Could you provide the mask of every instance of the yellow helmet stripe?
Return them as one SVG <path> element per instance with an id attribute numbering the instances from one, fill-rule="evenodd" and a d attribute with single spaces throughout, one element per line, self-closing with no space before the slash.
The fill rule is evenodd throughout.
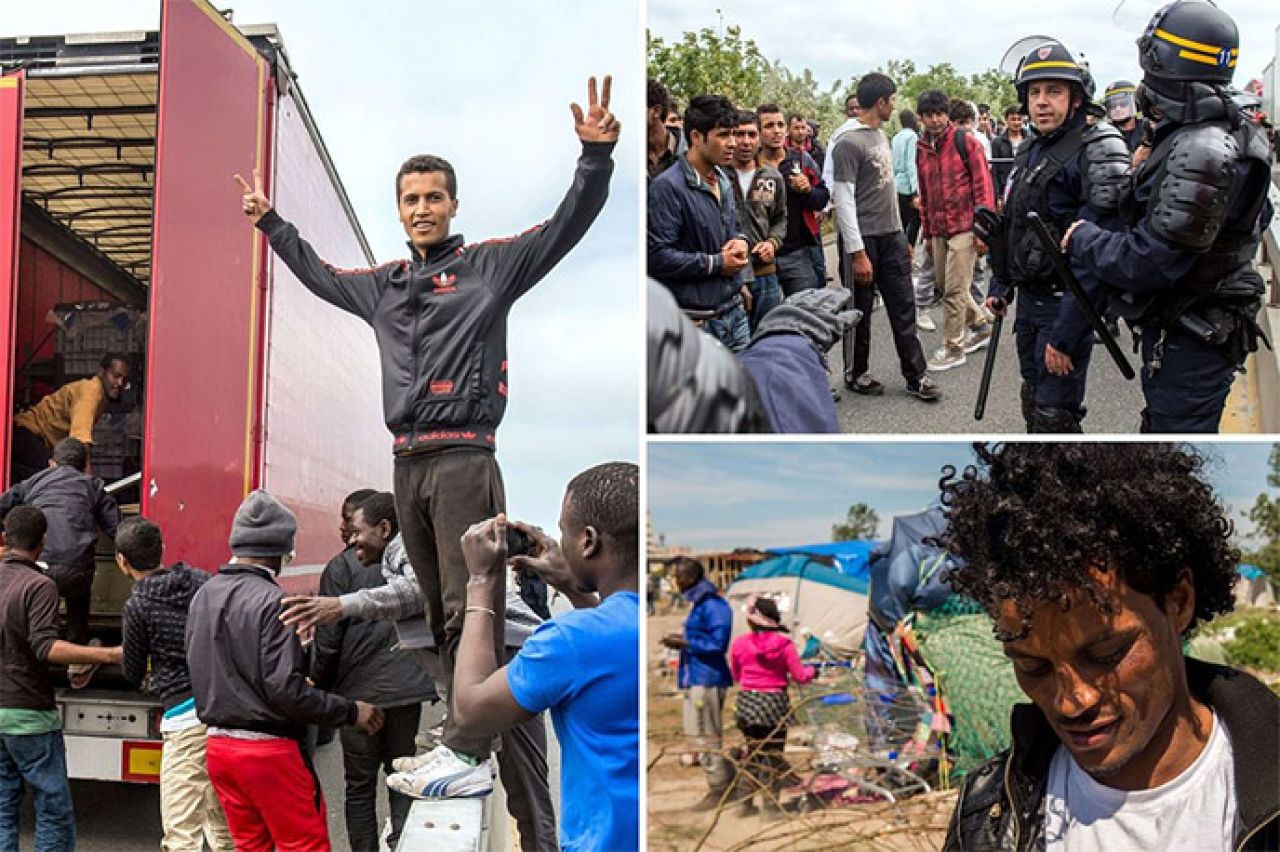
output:
<path id="1" fill-rule="evenodd" d="M 1156 37 L 1178 46 L 1210 54 L 1218 54 L 1225 48 L 1195 41 L 1177 36 L 1163 29 L 1157 28 L 1154 33 Z M 1239 51 L 1237 47 L 1231 50 L 1231 56 L 1236 56 Z"/>
<path id="2" fill-rule="evenodd" d="M 1219 62 L 1217 57 L 1185 50 L 1179 50 L 1179 57 L 1204 64 L 1217 66 Z M 1235 67 L 1237 60 L 1233 58 L 1227 67 Z"/>
<path id="3" fill-rule="evenodd" d="M 1022 70 L 1029 70 L 1041 68 L 1061 68 L 1080 69 L 1076 63 L 1068 61 L 1041 61 L 1043 62 L 1029 63 L 1024 65 Z"/>
<path id="4" fill-rule="evenodd" d="M 1114 94 L 1132 93 L 1136 93 L 1136 87 L 1121 87 L 1108 89 L 1104 92 L 1104 97 L 1108 97 Z"/>

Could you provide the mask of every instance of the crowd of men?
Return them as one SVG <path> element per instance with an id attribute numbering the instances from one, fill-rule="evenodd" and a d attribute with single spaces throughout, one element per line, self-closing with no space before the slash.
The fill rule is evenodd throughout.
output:
<path id="1" fill-rule="evenodd" d="M 775 103 L 744 110 L 715 93 L 694 96 L 673 130 L 671 102 L 661 81 L 649 80 L 648 271 L 690 321 L 735 354 L 747 351 L 771 311 L 797 291 L 838 284 L 850 291 L 859 320 L 843 332 L 843 386 L 859 395 L 882 395 L 886 386 L 869 371 L 873 308 L 883 306 L 907 392 L 931 403 L 943 394 L 931 376 L 964 366 L 969 356 L 988 346 L 1017 295 L 1015 325 L 1025 426 L 1032 433 L 1083 431 L 1086 379 L 1095 342 L 1106 342 L 1115 360 L 1124 359 L 1114 341 L 1122 318 L 1140 342 L 1145 409 L 1135 421 L 1144 432 L 1217 432 L 1233 377 L 1264 338 L 1257 319 L 1264 287 L 1252 261 L 1270 217 L 1270 143 L 1256 95 L 1230 88 L 1240 43 L 1235 22 L 1212 4 L 1185 0 L 1160 11 L 1140 41 L 1141 83 L 1116 80 L 1099 95 L 1089 69 L 1062 43 L 1047 38 L 1020 60 L 1015 78 L 1017 101 L 997 116 L 990 109 L 931 89 L 900 111 L 895 80 L 876 72 L 864 75 L 846 102 L 847 120 L 820 146 L 813 123 Z M 823 217 L 834 217 L 836 276 L 824 271 Z M 940 339 L 927 355 L 920 333 L 937 332 Z M 897 114 L 900 127 L 890 143 L 883 130 Z M 941 303 L 941 329 L 929 311 Z M 1204 48 L 1190 57 L 1185 41 Z"/>
<path id="2" fill-rule="evenodd" d="M 128 363 L 105 355 L 99 374 L 52 396 L 16 421 L 14 453 L 37 469 L 0 498 L 5 534 L 0 620 L 6 664 L 0 684 L 0 846 L 16 849 L 22 788 L 35 790 L 36 849 L 74 849 L 75 825 L 51 664 L 86 667 L 69 672 L 73 686 L 83 685 L 96 666 L 119 663 L 127 679 L 162 698 L 161 816 L 167 849 L 330 849 L 324 797 L 311 763 L 313 727 L 340 730 L 346 775 L 345 814 L 352 849 L 380 849 L 374 804 L 379 769 L 392 792 L 389 846 L 397 845 L 412 798 L 471 798 L 489 795 L 500 773 L 524 851 L 639 849 L 638 590 L 639 468 L 624 461 L 598 465 L 572 479 L 561 502 L 559 541 L 530 525 L 507 520 L 502 475 L 495 456 L 496 434 L 506 407 L 508 313 L 583 237 L 605 204 L 621 122 L 609 111 L 611 78 L 589 79 L 587 108 L 570 105 L 582 149 L 570 188 L 554 216 L 516 237 L 471 244 L 450 229 L 457 207 L 457 177 L 448 161 L 433 155 L 412 156 L 395 175 L 396 201 L 412 257 L 370 269 L 344 270 L 328 265 L 273 207 L 257 171 L 251 184 L 238 175 L 242 211 L 299 280 L 318 297 L 368 323 L 380 346 L 385 421 L 394 441 L 394 492 L 353 491 L 341 506 L 342 551 L 324 568 L 320 596 L 286 596 L 278 578 L 294 556 L 299 524 L 293 512 L 265 490 L 251 491 L 237 510 L 228 538 L 231 559 L 213 574 L 163 561 L 162 531 L 147 518 L 125 519 L 89 469 L 84 435 L 127 378 Z M 123 610 L 123 645 L 94 647 L 86 629 L 98 528 L 115 539 L 117 566 L 137 582 Z M 554 724 L 561 755 L 561 806 L 551 803 L 545 716 Z M 422 704 L 439 698 L 447 704 L 440 729 L 420 738 Z M 561 591 L 573 609 L 551 617 L 545 586 Z M 526 601 L 507 582 L 509 566 L 517 569 Z M 67 597 L 67 626 L 58 624 L 58 593 Z"/>

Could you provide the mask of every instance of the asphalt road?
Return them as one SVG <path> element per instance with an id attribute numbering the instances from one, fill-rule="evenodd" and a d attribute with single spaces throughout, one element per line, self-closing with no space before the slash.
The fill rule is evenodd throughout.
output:
<path id="1" fill-rule="evenodd" d="M 986 350 L 969 355 L 966 365 L 932 375 L 944 396 L 938 403 L 926 403 L 907 393 L 884 310 L 873 312 L 870 372 L 886 386 L 884 395 L 875 397 L 862 396 L 843 388 L 843 357 L 839 343 L 829 354 L 832 387 L 838 389 L 837 409 L 841 428 L 844 432 L 888 434 L 920 433 L 1017 434 L 1026 432 L 1020 408 L 1020 380 L 1013 329 L 1014 311 L 1006 318 L 984 420 L 975 422 L 973 413 Z M 1100 344 L 1095 346 L 1089 369 L 1086 396 L 1087 415 L 1083 427 L 1090 433 L 1136 433 L 1143 398 L 1138 380 L 1126 381 Z M 918 333 L 927 358 L 941 343 L 942 309 L 940 305 L 930 311 L 939 331 Z M 1121 346 L 1136 370 L 1140 360 L 1131 353 L 1131 340 L 1122 329 Z M 835 270 L 834 246 L 827 246 L 828 270 Z M 829 282 L 829 286 L 838 287 L 838 282 Z"/>

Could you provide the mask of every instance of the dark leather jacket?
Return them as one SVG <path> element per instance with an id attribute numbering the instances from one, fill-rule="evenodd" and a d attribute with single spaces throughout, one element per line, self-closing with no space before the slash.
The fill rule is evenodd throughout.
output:
<path id="1" fill-rule="evenodd" d="M 1044 849 L 1044 799 L 1049 766 L 1059 742 L 1042 713 L 1032 705 L 1017 705 L 1012 716 L 1013 746 L 967 776 L 948 830 L 944 852 L 987 852 L 994 849 L 1020 852 Z M 1191 693 L 1214 709 L 1230 736 L 1234 763 L 1237 817 L 1232 848 L 1238 852 L 1261 852 L 1280 848 L 1280 698 L 1252 677 L 1238 670 L 1187 659 L 1186 666 Z"/>

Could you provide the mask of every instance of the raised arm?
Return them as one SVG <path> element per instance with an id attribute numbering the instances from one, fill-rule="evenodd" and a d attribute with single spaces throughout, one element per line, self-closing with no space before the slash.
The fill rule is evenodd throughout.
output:
<path id="1" fill-rule="evenodd" d="M 606 75 L 598 97 L 595 77 L 588 79 L 588 106 L 586 112 L 576 103 L 570 103 L 575 131 L 583 146 L 571 186 L 552 217 L 515 238 L 491 240 L 472 249 L 475 262 L 485 270 L 503 294 L 510 300 L 518 298 L 544 278 L 583 237 L 601 211 L 608 196 L 608 187 L 613 168 L 611 154 L 620 132 L 620 122 L 610 111 L 611 77 Z"/>
<path id="2" fill-rule="evenodd" d="M 391 265 L 365 269 L 343 270 L 326 263 L 299 234 L 295 226 L 285 220 L 275 211 L 265 193 L 261 170 L 254 168 L 254 183 L 251 187 L 239 173 L 233 177 L 243 192 L 242 207 L 244 213 L 257 228 L 267 235 L 271 247 L 304 286 L 326 302 L 369 321 L 372 317 L 377 298 Z"/>

